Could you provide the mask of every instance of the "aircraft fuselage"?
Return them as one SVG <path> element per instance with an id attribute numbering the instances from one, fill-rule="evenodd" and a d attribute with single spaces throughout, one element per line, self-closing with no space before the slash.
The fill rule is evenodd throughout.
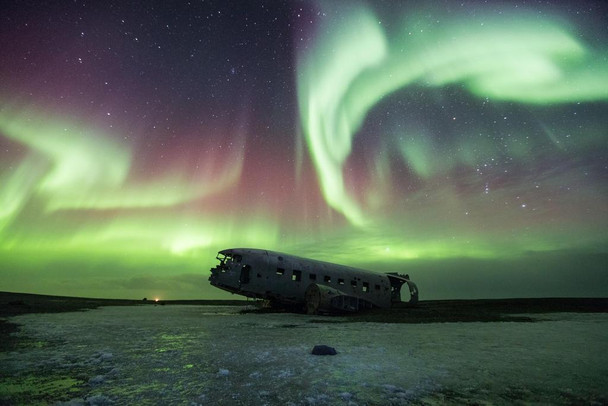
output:
<path id="1" fill-rule="evenodd" d="M 221 289 L 248 297 L 268 300 L 271 304 L 281 306 L 302 306 L 310 313 L 324 312 L 355 311 L 372 307 L 389 308 L 393 303 L 401 301 L 400 292 L 402 284 L 408 284 L 411 296 L 410 304 L 418 301 L 418 289 L 405 275 L 376 273 L 356 268 L 259 249 L 236 248 L 219 251 L 217 259 L 221 262 L 211 270 L 210 283 Z"/>

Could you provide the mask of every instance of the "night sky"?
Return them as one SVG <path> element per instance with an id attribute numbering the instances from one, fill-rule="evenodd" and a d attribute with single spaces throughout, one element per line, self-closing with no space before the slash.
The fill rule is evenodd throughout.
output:
<path id="1" fill-rule="evenodd" d="M 608 295 L 608 3 L 601 1 L 437 2 L 273 1 L 7 1 L 0 8 L 0 290 L 64 295 L 123 298 L 204 299 L 231 297 L 206 281 L 218 250 L 233 247 L 265 248 L 379 271 L 409 273 L 420 289 L 422 299 Z"/>

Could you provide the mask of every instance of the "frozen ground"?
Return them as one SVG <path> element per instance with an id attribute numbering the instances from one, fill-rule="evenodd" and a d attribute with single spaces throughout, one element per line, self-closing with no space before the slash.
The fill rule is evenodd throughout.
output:
<path id="1" fill-rule="evenodd" d="M 23 325 L 19 334 L 24 338 L 19 350 L 0 354 L 0 404 L 143 405 L 330 405 L 479 404 L 545 403 L 550 404 L 606 404 L 608 400 L 608 314 L 578 314 L 566 313 L 536 316 L 546 321 L 535 323 L 464 323 L 416 324 L 341 323 L 341 319 L 289 314 L 239 314 L 236 307 L 186 306 L 137 306 L 133 307 L 109 307 L 83 312 L 25 315 L 11 319 Z M 334 356 L 313 356 L 309 352 L 316 343 L 334 346 L 340 354 Z"/>

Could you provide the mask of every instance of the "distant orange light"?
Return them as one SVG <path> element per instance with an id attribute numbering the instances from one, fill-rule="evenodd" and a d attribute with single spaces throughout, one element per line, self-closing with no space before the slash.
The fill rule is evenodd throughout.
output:
<path id="1" fill-rule="evenodd" d="M 157 298 L 155 298 L 154 301 L 157 302 L 160 300 Z"/>

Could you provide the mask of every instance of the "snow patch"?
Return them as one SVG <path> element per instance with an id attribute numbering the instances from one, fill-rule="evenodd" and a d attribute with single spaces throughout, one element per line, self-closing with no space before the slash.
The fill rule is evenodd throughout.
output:
<path id="1" fill-rule="evenodd" d="M 341 398 L 346 401 L 348 401 L 352 399 L 353 398 L 353 394 L 348 392 L 343 392 L 339 394 L 340 398 Z"/>

